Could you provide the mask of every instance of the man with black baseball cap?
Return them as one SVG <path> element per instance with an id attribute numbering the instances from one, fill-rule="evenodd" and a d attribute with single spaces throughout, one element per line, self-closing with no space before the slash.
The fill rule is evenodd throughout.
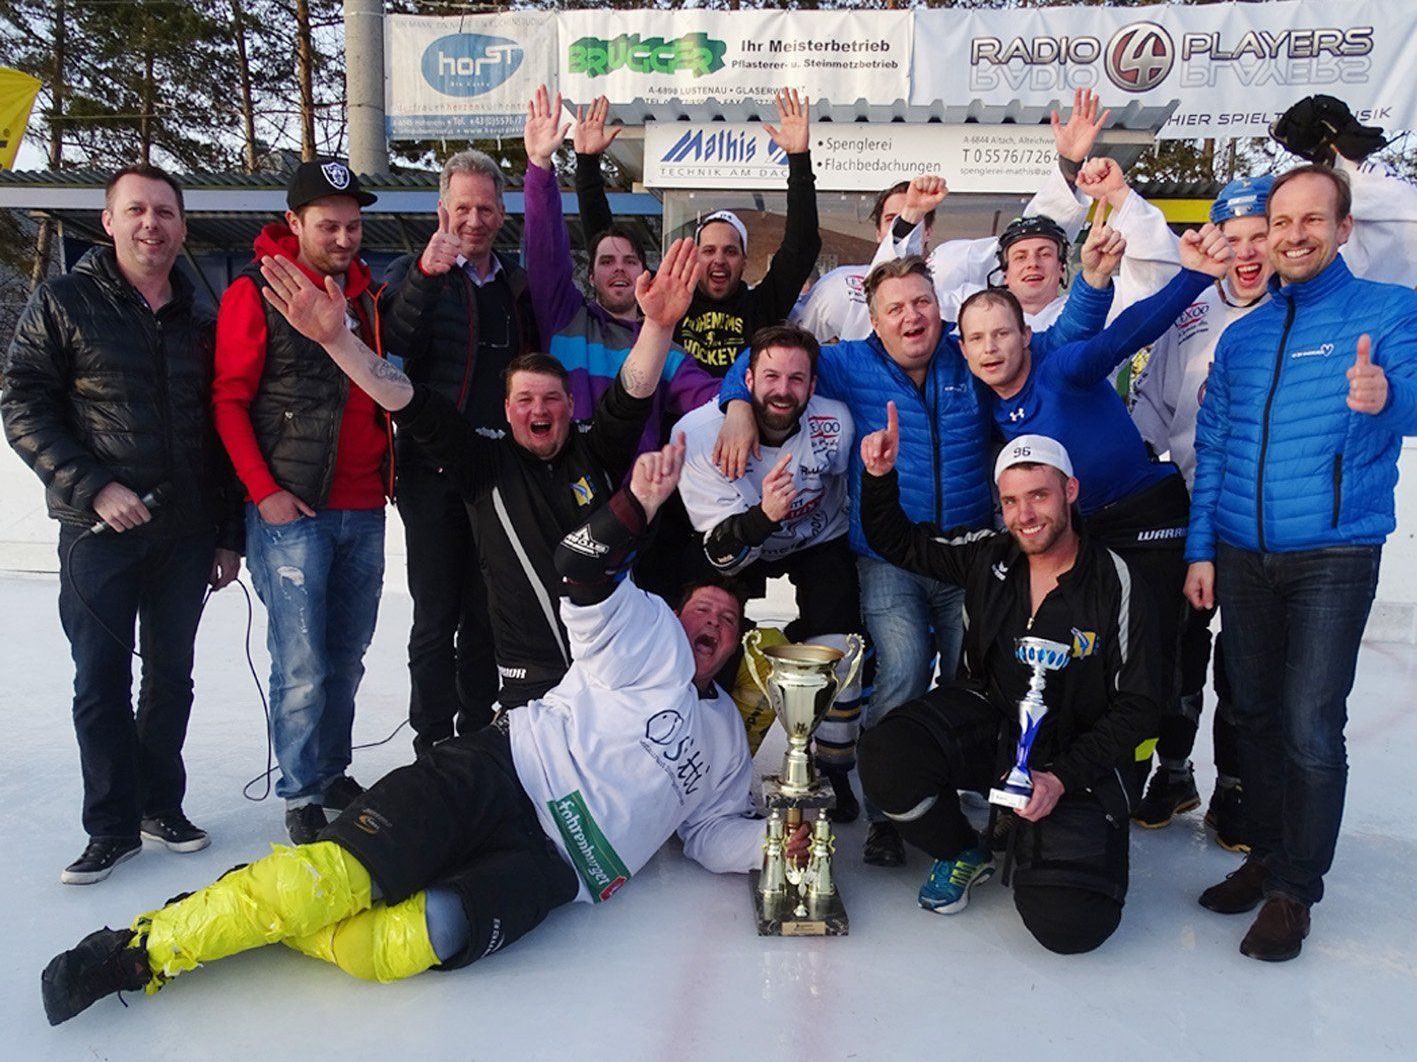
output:
<path id="1" fill-rule="evenodd" d="M 371 349 L 380 350 L 370 271 L 360 259 L 362 209 L 376 200 L 342 160 L 320 159 L 299 164 L 288 185 L 285 221 L 267 225 L 255 240 L 255 260 L 230 284 L 218 314 L 213 404 L 216 427 L 247 492 L 246 516 L 248 563 L 258 593 L 269 613 L 271 736 L 281 771 L 275 791 L 286 800 L 286 827 L 294 843 L 308 843 L 326 825 L 325 808 L 341 809 L 362 789 L 344 773 L 350 762 L 354 696 L 363 672 L 362 657 L 373 635 L 383 571 L 384 505 L 392 485 L 391 430 L 387 414 L 260 298 L 259 260 L 267 255 L 291 260 L 316 284 L 335 279 L 347 297 L 347 324 Z"/>

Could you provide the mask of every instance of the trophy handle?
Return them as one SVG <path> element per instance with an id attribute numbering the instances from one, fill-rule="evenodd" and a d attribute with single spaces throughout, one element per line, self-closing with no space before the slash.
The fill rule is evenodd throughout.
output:
<path id="1" fill-rule="evenodd" d="M 756 628 L 747 633 L 743 640 L 745 664 L 754 683 L 764 696 L 770 709 L 780 717 L 780 707 L 775 701 L 770 687 L 760 670 L 758 661 L 761 651 L 762 631 Z"/>
<path id="2" fill-rule="evenodd" d="M 847 636 L 848 651 L 850 655 L 850 662 L 845 679 L 841 681 L 838 690 L 848 687 L 853 683 L 860 669 L 864 656 L 865 642 L 860 634 L 852 633 Z M 854 653 L 849 652 L 854 648 Z"/>
<path id="3" fill-rule="evenodd" d="M 846 635 L 845 640 L 847 648 L 843 651 L 842 659 L 837 662 L 837 666 L 831 669 L 828 682 L 830 693 L 828 705 L 834 704 L 842 691 L 851 685 L 859 670 L 864 653 L 864 641 L 859 634 Z M 841 670 L 842 666 L 846 667 L 844 678 Z"/>

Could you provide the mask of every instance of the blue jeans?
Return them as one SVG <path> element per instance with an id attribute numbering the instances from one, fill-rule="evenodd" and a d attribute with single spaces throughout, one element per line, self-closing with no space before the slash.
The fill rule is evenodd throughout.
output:
<path id="1" fill-rule="evenodd" d="M 952 679 L 959 662 L 963 638 L 963 589 L 908 571 L 872 557 L 857 556 L 862 616 L 877 656 L 874 689 L 863 712 L 861 728 L 866 731 L 891 710 L 923 695 L 930 688 L 936 654 L 946 680 Z M 884 817 L 868 800 L 866 807 L 870 821 L 883 821 Z"/>
<path id="2" fill-rule="evenodd" d="M 321 802 L 327 787 L 343 775 L 350 763 L 355 694 L 364 671 L 362 659 L 374 632 L 384 568 L 384 510 L 328 510 L 281 525 L 266 524 L 255 505 L 248 503 L 246 516 L 248 565 L 259 597 L 268 609 L 268 649 L 271 657 L 270 702 L 272 739 L 281 774 L 274 791 L 292 807 Z"/>
<path id="3" fill-rule="evenodd" d="M 1313 904 L 1323 897 L 1323 877 L 1332 864 L 1344 803 L 1347 773 L 1345 738 L 1346 700 L 1352 687 L 1359 648 L 1378 580 L 1381 546 L 1355 546 L 1286 553 L 1256 553 L 1221 544 L 1218 549 L 1216 586 L 1224 627 L 1225 663 L 1232 694 L 1248 831 L 1254 857 L 1260 858 L 1268 873 L 1266 891 Z"/>
<path id="4" fill-rule="evenodd" d="M 192 669 L 194 640 L 214 557 L 215 535 L 210 531 L 169 532 L 159 520 L 128 532 L 84 536 L 82 529 L 64 523 L 59 534 L 60 580 L 59 613 L 75 665 L 73 715 L 83 780 L 83 826 L 91 838 L 137 840 L 141 819 L 181 810 L 186 781 L 182 752 L 193 698 Z M 134 641 L 135 623 L 138 629 L 137 648 L 142 653 L 141 680 L 135 713 L 131 695 L 133 658 L 124 643 Z"/>

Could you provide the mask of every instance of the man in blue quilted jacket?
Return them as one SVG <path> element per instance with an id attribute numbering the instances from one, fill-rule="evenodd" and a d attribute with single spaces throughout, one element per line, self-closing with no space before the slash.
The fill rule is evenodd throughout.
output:
<path id="1" fill-rule="evenodd" d="M 1382 542 L 1395 526 L 1393 494 L 1402 435 L 1417 433 L 1417 294 L 1401 286 L 1355 279 L 1338 251 L 1352 231 L 1351 194 L 1344 174 L 1312 164 L 1291 170 L 1275 182 L 1268 203 L 1268 253 L 1275 270 L 1269 301 L 1226 329 L 1217 348 L 1196 426 L 1197 467 L 1187 545 L 1187 596 L 1198 609 L 1219 603 L 1224 617 L 1228 674 L 1232 685 L 1252 851 L 1241 868 L 1200 896 L 1201 905 L 1221 913 L 1242 913 L 1264 904 L 1240 946 L 1244 955 L 1279 962 L 1298 956 L 1334 854 L 1346 788 L 1344 725 L 1360 642 L 1377 583 Z"/>

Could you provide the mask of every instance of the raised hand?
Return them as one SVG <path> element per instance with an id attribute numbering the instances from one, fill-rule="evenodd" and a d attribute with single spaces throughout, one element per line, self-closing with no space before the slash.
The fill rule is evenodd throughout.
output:
<path id="1" fill-rule="evenodd" d="M 1087 238 L 1080 252 L 1080 258 L 1085 281 L 1094 287 L 1104 287 L 1119 267 L 1126 248 L 1125 236 L 1099 219 L 1090 227 Z"/>
<path id="2" fill-rule="evenodd" d="M 910 224 L 918 223 L 931 211 L 937 208 L 949 194 L 944 178 L 937 175 L 922 175 L 912 179 L 907 189 L 905 206 L 900 213 Z"/>
<path id="3" fill-rule="evenodd" d="M 761 506 L 764 516 L 778 524 L 786 518 L 797 495 L 792 468 L 793 454 L 785 453 L 764 478 L 762 485 L 762 497 Z"/>
<path id="4" fill-rule="evenodd" d="M 777 92 L 775 97 L 779 123 L 777 127 L 764 122 L 764 128 L 777 145 L 787 154 L 801 154 L 809 149 L 809 99 L 805 95 L 799 96 L 796 89 L 785 89 Z"/>
<path id="5" fill-rule="evenodd" d="M 1090 158 L 1083 164 L 1076 182 L 1077 189 L 1093 200 L 1109 202 L 1114 208 L 1121 206 L 1122 193 L 1129 190 L 1122 170 L 1115 160 L 1105 157 Z"/>
<path id="6" fill-rule="evenodd" d="M 1097 116 L 1101 98 L 1090 89 L 1079 88 L 1075 92 L 1073 107 L 1067 123 L 1062 123 L 1056 110 L 1051 113 L 1051 123 L 1058 155 L 1079 164 L 1088 157 L 1099 133 L 1110 117 L 1110 109 Z"/>
<path id="7" fill-rule="evenodd" d="M 455 265 L 460 252 L 460 240 L 452 231 L 450 215 L 441 201 L 437 204 L 438 227 L 431 237 L 420 259 L 420 267 L 425 275 L 433 276 L 448 273 Z"/>
<path id="8" fill-rule="evenodd" d="M 260 268 L 267 286 L 262 288 L 262 295 L 299 333 L 323 346 L 349 330 L 346 323 L 346 299 L 340 286 L 333 276 L 325 276 L 324 289 L 318 288 L 291 260 L 264 255 Z"/>
<path id="9" fill-rule="evenodd" d="M 644 509 L 647 521 L 652 520 L 661 505 L 674 491 L 678 483 L 685 455 L 685 435 L 680 431 L 669 445 L 660 450 L 648 452 L 639 456 L 632 471 L 629 489 Z"/>
<path id="10" fill-rule="evenodd" d="M 550 168 L 553 155 L 564 141 L 572 123 L 561 123 L 562 99 L 560 92 L 556 95 L 553 108 L 546 85 L 541 85 L 528 104 L 527 117 L 524 128 L 524 144 L 529 161 L 545 170 Z"/>
<path id="11" fill-rule="evenodd" d="M 899 429 L 897 409 L 894 402 L 887 402 L 887 428 L 869 434 L 861 440 L 861 456 L 867 472 L 874 476 L 884 476 L 894 468 L 899 452 Z"/>
<path id="12" fill-rule="evenodd" d="M 641 273 L 636 282 L 636 297 L 645 318 L 671 331 L 689 308 L 701 271 L 697 247 L 691 238 L 681 238 L 672 244 L 652 278 L 648 271 Z"/>
<path id="13" fill-rule="evenodd" d="M 1350 409 L 1364 414 L 1375 415 L 1383 412 L 1388 400 L 1388 384 L 1384 370 L 1371 361 L 1372 340 L 1368 334 L 1364 334 L 1358 339 L 1356 360 L 1353 366 L 1346 371 L 1350 386 L 1347 402 Z"/>
<path id="14" fill-rule="evenodd" d="M 1223 277 L 1230 267 L 1234 254 L 1226 237 L 1216 225 L 1207 222 L 1200 230 L 1188 230 L 1183 234 L 1179 243 L 1180 262 L 1185 268 L 1206 273 L 1217 278 Z"/>
<path id="15" fill-rule="evenodd" d="M 605 123 L 608 115 L 609 105 L 608 98 L 604 94 L 592 102 L 589 107 L 578 106 L 576 112 L 576 122 L 572 132 L 573 146 L 577 154 L 595 155 L 602 154 L 622 131 L 623 126 L 615 126 L 607 132 Z"/>

